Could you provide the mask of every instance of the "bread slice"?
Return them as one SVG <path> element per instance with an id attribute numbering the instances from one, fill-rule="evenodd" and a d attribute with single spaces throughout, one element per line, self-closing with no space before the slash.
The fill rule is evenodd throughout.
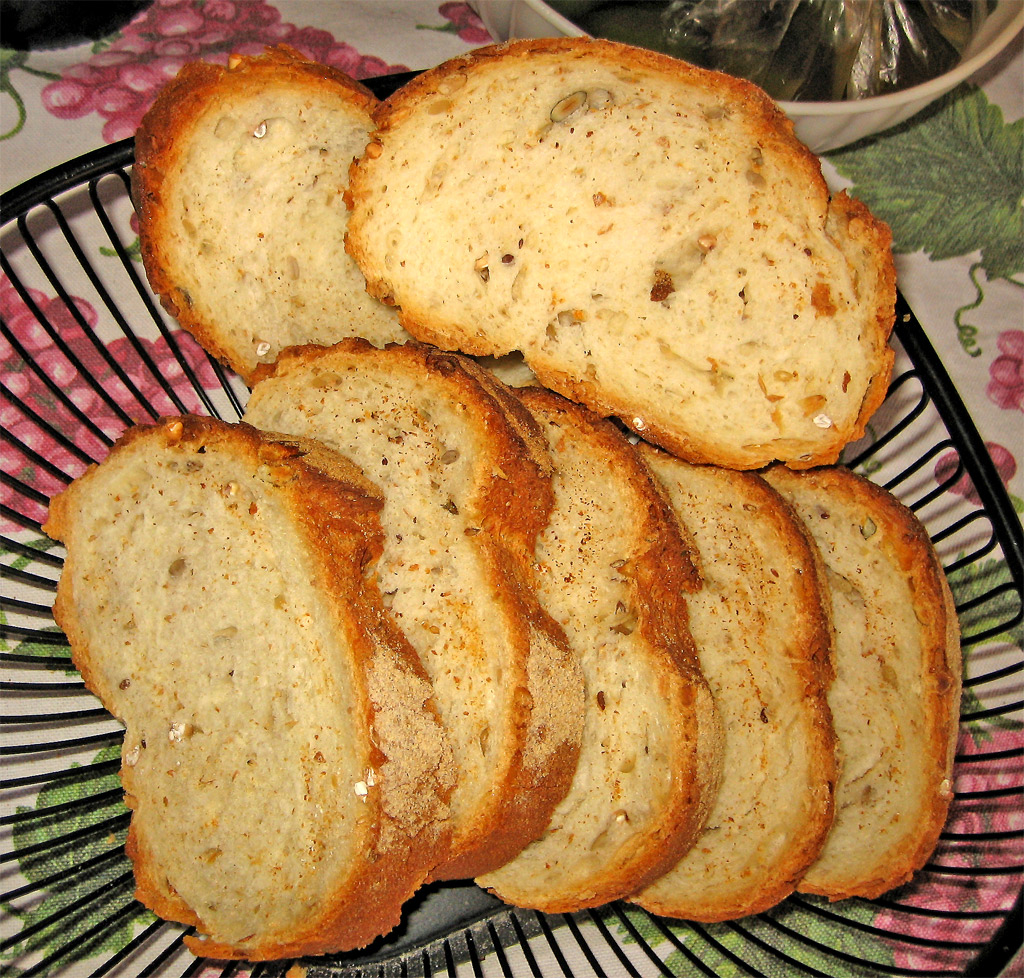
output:
<path id="1" fill-rule="evenodd" d="M 259 427 L 317 438 L 352 458 L 383 491 L 384 552 L 377 574 L 390 611 L 418 652 L 432 680 L 441 714 L 447 723 L 460 776 L 451 801 L 455 834 L 449 858 L 435 871 L 438 878 L 468 878 L 501 866 L 540 833 L 571 782 L 582 730 L 583 684 L 579 667 L 559 627 L 541 610 L 533 586 L 533 549 L 551 508 L 550 463 L 535 425 L 520 404 L 514 424 L 509 418 L 517 404 L 509 391 L 467 359 L 411 344 L 377 349 L 362 341 L 346 340 L 331 348 L 309 347 L 285 352 L 272 370 L 254 386 L 245 417 Z"/>
<path id="2" fill-rule="evenodd" d="M 349 213 L 344 201 L 350 164 L 363 151 L 372 128 L 371 111 L 378 102 L 371 92 L 339 71 L 303 60 L 297 53 L 282 45 L 258 57 L 232 57 L 228 67 L 192 61 L 162 90 L 137 131 L 132 179 L 144 268 L 164 307 L 213 354 L 248 380 L 258 363 L 272 362 L 283 347 L 302 342 L 330 343 L 349 335 L 361 335 L 379 344 L 406 338 L 393 310 L 367 295 L 364 278 L 342 247 Z"/>
<path id="3" fill-rule="evenodd" d="M 835 740 L 826 694 L 831 677 L 831 637 L 827 588 L 817 553 L 802 524 L 782 498 L 755 474 L 690 464 L 642 444 L 640 453 L 667 490 L 674 509 L 695 540 L 704 587 L 688 598 L 691 628 L 702 667 L 715 696 L 725 733 L 722 784 L 702 835 L 671 870 L 631 899 L 655 914 L 702 921 L 718 921 L 763 912 L 788 896 L 821 850 L 833 819 L 833 795 L 836 781 Z"/>
<path id="4" fill-rule="evenodd" d="M 700 585 L 689 547 L 661 493 L 622 433 L 611 423 L 549 391 L 531 387 L 519 393 L 545 433 L 554 466 L 555 508 L 537 546 L 541 600 L 564 629 L 581 661 L 587 692 L 583 741 L 573 784 L 542 836 L 504 866 L 476 880 L 509 904 L 552 912 L 571 912 L 622 898 L 661 874 L 679 858 L 700 831 L 715 795 L 721 764 L 721 731 L 711 694 L 701 673 L 687 625 L 687 595 Z"/>
<path id="5" fill-rule="evenodd" d="M 763 92 L 746 82 L 692 67 L 664 55 L 587 37 L 516 41 L 467 53 L 419 76 L 385 101 L 375 113 L 378 130 L 353 172 L 347 245 L 375 296 L 399 306 L 402 324 L 419 339 L 472 354 L 500 355 L 519 349 L 542 384 L 607 415 L 616 415 L 644 438 L 692 461 L 755 469 L 777 458 L 799 467 L 834 461 L 844 444 L 859 436 L 884 395 L 891 369 L 895 291 L 889 229 L 845 193 L 830 199 L 817 159 L 794 137 L 791 124 Z"/>
<path id="6" fill-rule="evenodd" d="M 829 695 L 841 760 L 834 824 L 823 851 L 798 886 L 801 891 L 838 899 L 853 896 L 872 898 L 910 879 L 934 849 L 952 797 L 952 763 L 958 729 L 961 663 L 957 617 L 944 573 L 925 530 L 915 515 L 886 491 L 840 466 L 797 474 L 775 466 L 764 476 L 794 507 L 815 540 L 826 566 L 835 628 L 835 680 Z"/>
<path id="7" fill-rule="evenodd" d="M 416 890 L 448 847 L 447 800 L 454 778 L 451 754 L 426 678 L 413 651 L 386 615 L 370 568 L 381 550 L 380 495 L 347 460 L 309 442 L 274 442 L 247 426 L 185 416 L 129 430 L 103 461 L 52 500 L 45 530 L 68 548 L 53 610 L 87 685 L 126 726 L 121 776 L 132 816 L 128 843 L 140 900 L 161 916 L 195 926 L 201 936 L 188 939 L 197 955 L 255 960 L 321 953 L 362 946 L 398 924 L 401 904 Z"/>

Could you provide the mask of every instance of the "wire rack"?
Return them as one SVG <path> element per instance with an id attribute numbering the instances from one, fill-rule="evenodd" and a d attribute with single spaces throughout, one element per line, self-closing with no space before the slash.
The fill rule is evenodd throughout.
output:
<path id="1" fill-rule="evenodd" d="M 283 975 L 290 963 L 256 966 L 197 960 L 182 945 L 187 928 L 158 920 L 134 900 L 132 872 L 123 848 L 129 818 L 118 778 L 122 729 L 85 688 L 50 612 L 64 552 L 41 532 L 49 497 L 104 455 L 125 426 L 188 411 L 236 421 L 243 411 L 247 390 L 166 317 L 148 289 L 138 256 L 129 187 L 132 146 L 128 140 L 78 159 L 2 196 L 0 411 L 3 415 L 2 526 L 3 605 L 0 620 L 0 690 L 3 694 L 0 796 L 0 967 L 9 975 Z M 900 298 L 896 327 L 897 373 L 867 437 L 849 450 L 844 463 L 884 486 L 916 512 L 932 537 L 954 591 L 963 634 L 965 685 L 951 814 L 937 850 L 913 882 L 874 901 L 792 897 L 768 913 L 714 926 L 668 921 L 621 903 L 573 915 L 548 916 L 506 907 L 470 883 L 432 885 L 413 898 L 400 929 L 362 952 L 302 962 L 309 975 L 384 976 L 444 975 L 629 976 L 666 975 L 997 975 L 1022 943 L 1024 735 L 1021 688 L 1024 579 L 1020 522 L 976 430 L 909 308 Z"/>

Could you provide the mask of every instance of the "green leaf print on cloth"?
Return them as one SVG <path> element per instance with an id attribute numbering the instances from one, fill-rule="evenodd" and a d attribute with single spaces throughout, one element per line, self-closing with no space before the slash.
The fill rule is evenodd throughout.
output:
<path id="1" fill-rule="evenodd" d="M 961 86 L 910 122 L 891 131 L 888 135 L 830 155 L 828 160 L 855 185 L 852 192 L 892 227 L 895 251 L 903 254 L 922 249 L 937 261 L 981 250 L 981 264 L 989 278 L 1011 278 L 1024 270 L 1024 210 L 1020 193 L 1024 180 L 1024 119 L 1005 125 L 1000 107 L 989 102 L 984 92 L 974 86 Z M 894 182 L 893 172 L 901 174 Z"/>
<path id="2" fill-rule="evenodd" d="M 119 772 L 120 744 L 101 749 L 90 765 L 76 767 L 72 776 L 53 781 L 40 791 L 33 806 L 19 806 L 12 838 L 22 876 L 27 880 L 34 899 L 23 910 L 18 899 L 4 905 L 4 910 L 22 921 L 19 939 L 6 953 L 7 958 L 36 953 L 47 959 L 38 974 L 45 975 L 61 972 L 71 961 L 85 959 L 104 952 L 117 951 L 129 944 L 137 924 L 155 921 L 153 915 L 134 900 L 134 883 L 131 866 L 123 848 L 130 814 L 123 803 Z"/>
<path id="3" fill-rule="evenodd" d="M 980 252 L 980 258 L 968 271 L 977 298 L 957 311 L 955 319 L 959 342 L 968 355 L 978 356 L 977 329 L 964 321 L 964 316 L 982 303 L 985 288 L 977 273 L 982 269 L 989 280 L 1001 278 L 1020 286 L 1017 276 L 1024 270 L 1024 212 L 1021 189 L 1024 184 L 1024 119 L 1006 125 L 1002 112 L 978 87 L 962 85 L 913 119 L 886 134 L 830 155 L 828 159 L 840 174 L 854 182 L 851 191 L 892 227 L 895 253 L 926 252 L 934 261 Z"/>

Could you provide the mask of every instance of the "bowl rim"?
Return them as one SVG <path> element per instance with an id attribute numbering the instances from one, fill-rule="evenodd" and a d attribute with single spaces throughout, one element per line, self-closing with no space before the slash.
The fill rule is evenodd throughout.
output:
<path id="1" fill-rule="evenodd" d="M 948 71 L 928 81 L 899 91 L 858 99 L 835 101 L 795 101 L 777 100 L 777 104 L 792 118 L 811 116 L 840 116 L 853 113 L 890 110 L 924 99 L 931 100 L 950 90 L 997 56 L 1024 27 L 1024 4 L 1017 0 L 1002 0 L 1001 4 L 1010 9 L 1017 8 L 1003 27 L 977 52 Z M 526 5 L 566 36 L 582 36 L 586 33 L 542 0 L 521 0 Z"/>

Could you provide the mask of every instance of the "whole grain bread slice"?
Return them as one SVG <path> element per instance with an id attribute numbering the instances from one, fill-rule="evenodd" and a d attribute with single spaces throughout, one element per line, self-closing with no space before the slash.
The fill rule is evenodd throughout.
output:
<path id="1" fill-rule="evenodd" d="M 451 751 L 417 656 L 387 615 L 370 569 L 381 550 L 380 495 L 350 462 L 311 442 L 271 440 L 250 427 L 185 416 L 128 430 L 106 458 L 52 500 L 45 530 L 68 550 L 53 609 L 87 685 L 126 726 L 121 773 L 131 820 L 127 847 L 135 869 L 138 898 L 161 916 L 195 926 L 199 936 L 186 939 L 198 955 L 256 960 L 330 952 L 364 945 L 397 925 L 402 904 L 427 877 L 450 838 L 447 801 L 454 779 Z"/>
<path id="2" fill-rule="evenodd" d="M 466 358 L 411 344 L 376 348 L 361 340 L 346 340 L 330 348 L 308 347 L 290 350 L 255 385 L 244 417 L 259 427 L 316 438 L 351 458 L 383 491 L 384 552 L 377 574 L 391 612 L 418 652 L 433 682 L 440 711 L 448 726 L 460 778 L 451 800 L 455 833 L 450 855 L 436 871 L 437 878 L 468 878 L 501 866 L 540 833 L 571 782 L 582 731 L 583 684 L 579 666 L 561 630 L 540 606 L 534 588 L 533 547 L 551 509 L 550 463 L 534 421 L 506 388 Z"/>
<path id="3" fill-rule="evenodd" d="M 356 334 L 379 344 L 408 338 L 391 309 L 367 295 L 364 278 L 342 247 L 349 214 L 344 201 L 351 161 L 362 153 L 372 128 L 371 113 L 378 101 L 370 91 L 338 70 L 304 60 L 298 53 L 282 45 L 260 56 L 232 56 L 228 66 L 189 61 L 161 91 L 137 132 L 132 180 L 143 262 L 150 282 L 165 308 L 210 352 L 248 380 L 258 363 L 272 362 L 283 347 L 304 342 L 329 343 Z"/>
<path id="4" fill-rule="evenodd" d="M 935 847 L 952 798 L 952 762 L 958 730 L 962 667 L 957 616 L 943 570 L 920 520 L 888 492 L 841 466 L 798 473 L 772 466 L 764 477 L 791 503 L 816 542 L 825 565 L 835 628 L 835 679 L 829 694 L 841 763 L 834 823 L 823 850 L 797 888 L 835 900 L 852 896 L 872 898 L 907 881 L 925 863 Z"/>
<path id="5" fill-rule="evenodd" d="M 687 595 L 700 585 L 687 540 L 653 479 L 619 429 L 583 407 L 538 387 L 518 392 L 544 431 L 554 467 L 554 510 L 537 544 L 539 593 L 544 604 L 565 631 L 582 664 L 587 693 L 583 741 L 572 787 L 556 809 L 543 835 L 505 865 L 476 880 L 509 904 L 552 912 L 572 912 L 623 898 L 673 865 L 699 833 L 716 793 L 721 761 L 721 732 L 713 699 L 701 672 L 687 625 Z"/>
<path id="6" fill-rule="evenodd" d="M 714 694 L 724 729 L 723 778 L 705 828 L 693 847 L 665 874 L 631 899 L 656 914 L 700 921 L 732 919 L 764 911 L 788 896 L 822 849 L 833 818 L 833 795 L 837 777 L 834 733 L 826 696 L 831 678 L 831 634 L 827 588 L 817 552 L 804 527 L 779 494 L 755 474 L 691 464 L 641 443 L 641 455 L 664 486 L 676 513 L 694 539 L 704 587 L 688 598 L 690 625 L 703 670 Z"/>
<path id="7" fill-rule="evenodd" d="M 587 37 L 516 41 L 475 50 L 419 75 L 375 110 L 377 132 L 353 170 L 347 245 L 376 297 L 397 304 L 404 327 L 422 340 L 475 355 L 502 355 L 518 349 L 543 385 L 623 421 L 646 439 L 693 461 L 756 469 L 777 458 L 797 467 L 834 461 L 845 443 L 859 436 L 884 395 L 891 369 L 895 289 L 889 229 L 845 193 L 830 197 L 817 160 L 794 136 L 791 124 L 763 92 L 746 82 L 693 67 L 664 55 Z"/>

